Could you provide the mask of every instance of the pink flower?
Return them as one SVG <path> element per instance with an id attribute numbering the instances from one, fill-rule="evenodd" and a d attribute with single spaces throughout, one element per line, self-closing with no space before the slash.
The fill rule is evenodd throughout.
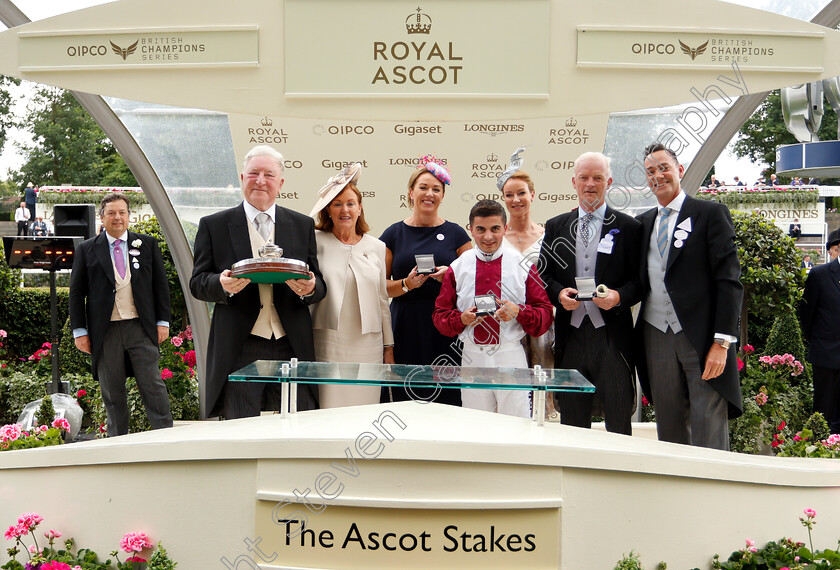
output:
<path id="1" fill-rule="evenodd" d="M 183 339 L 178 336 L 176 336 L 171 339 L 171 343 L 176 347 L 180 347 L 183 343 Z"/>
<path id="2" fill-rule="evenodd" d="M 8 335 L 6 331 L 2 329 L 0 329 L 0 338 L 6 338 Z"/>
<path id="3" fill-rule="evenodd" d="M 751 354 L 755 352 L 755 350 L 753 346 L 749 344 L 744 346 L 742 350 L 743 350 L 744 354 Z"/>
<path id="4" fill-rule="evenodd" d="M 35 544 L 28 546 L 28 551 L 32 554 L 40 554 L 42 550 L 34 545 Z"/>
<path id="5" fill-rule="evenodd" d="M 831 434 L 826 440 L 826 442 L 830 445 L 835 445 L 840 444 L 840 434 Z"/>
<path id="6" fill-rule="evenodd" d="M 767 394 L 763 392 L 758 392 L 760 393 L 756 394 L 755 399 L 756 403 L 760 406 L 762 406 L 766 404 L 768 400 L 768 398 Z"/>
<path id="7" fill-rule="evenodd" d="M 55 418 L 51 424 L 53 428 L 57 428 L 61 430 L 70 432 L 71 428 L 70 424 L 67 419 L 63 418 Z"/>
<path id="8" fill-rule="evenodd" d="M 51 561 L 53 562 L 43 564 L 40 568 L 40 570 L 73 570 L 69 564 L 64 563 L 56 561 Z M 75 568 L 79 568 L 78 566 Z"/>
<path id="9" fill-rule="evenodd" d="M 186 339 L 189 340 L 193 340 L 193 335 L 191 325 L 188 325 L 183 333 Z"/>
<path id="10" fill-rule="evenodd" d="M 17 440 L 21 436 L 22 432 L 22 424 L 14 423 L 16 424 L 8 424 L 0 427 L 0 442 L 13 441 Z"/>
<path id="11" fill-rule="evenodd" d="M 803 512 L 809 518 L 815 518 L 816 514 L 815 510 L 810 508 L 806 508 Z"/>
<path id="12" fill-rule="evenodd" d="M 44 533 L 45 537 L 50 540 L 53 540 L 62 536 L 61 532 L 50 529 L 49 531 Z"/>
<path id="13" fill-rule="evenodd" d="M 744 363 L 740 357 L 737 357 L 737 367 L 738 371 L 741 371 L 744 367 Z"/>
<path id="14" fill-rule="evenodd" d="M 23 513 L 18 519 L 18 523 L 26 526 L 28 530 L 33 530 L 43 521 L 43 517 L 42 517 L 36 513 Z"/>
<path id="15" fill-rule="evenodd" d="M 18 524 L 12 525 L 5 531 L 4 536 L 6 540 L 9 540 L 23 536 L 28 533 L 28 528 L 24 525 L 19 522 Z"/>
<path id="16" fill-rule="evenodd" d="M 192 368 L 196 366 L 196 355 L 194 350 L 190 350 L 183 354 L 182 357 L 183 362 L 186 363 L 189 368 Z"/>
<path id="17" fill-rule="evenodd" d="M 161 379 L 164 380 L 168 379 L 173 377 L 173 373 L 167 368 L 166 368 L 161 371 Z"/>
<path id="18" fill-rule="evenodd" d="M 750 552 L 757 552 L 757 549 L 754 541 L 750 539 L 746 539 L 747 549 Z"/>
<path id="19" fill-rule="evenodd" d="M 135 552 L 140 552 L 144 549 L 152 547 L 152 544 L 145 533 L 137 533 L 131 532 L 124 535 L 120 542 L 121 549 L 128 553 Z"/>
<path id="20" fill-rule="evenodd" d="M 126 559 L 126 562 L 133 563 L 143 563 L 147 562 L 147 560 L 141 557 L 137 556 L 133 556 Z"/>
<path id="21" fill-rule="evenodd" d="M 797 442 L 802 441 L 802 437 L 801 437 L 798 432 L 795 436 L 794 434 L 793 440 Z"/>
<path id="22" fill-rule="evenodd" d="M 87 395 L 87 394 L 86 390 L 82 389 L 80 389 L 77 393 L 77 398 L 81 398 Z"/>
<path id="23" fill-rule="evenodd" d="M 42 348 L 50 349 L 51 348 L 51 344 L 50 342 L 46 342 L 42 344 Z"/>

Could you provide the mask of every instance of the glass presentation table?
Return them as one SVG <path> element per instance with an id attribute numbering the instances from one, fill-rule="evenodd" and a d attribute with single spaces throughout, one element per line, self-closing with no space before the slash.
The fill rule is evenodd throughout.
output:
<path id="1" fill-rule="evenodd" d="M 297 383 L 404 387 L 409 394 L 414 394 L 414 388 L 452 389 L 482 389 L 527 390 L 533 393 L 533 419 L 540 425 L 544 425 L 546 392 L 574 392 L 591 393 L 595 391 L 594 386 L 577 370 L 530 368 L 491 368 L 436 365 L 364 364 L 357 363 L 301 362 L 294 359 L 290 361 L 259 360 L 229 375 L 229 380 L 239 382 L 282 382 L 280 414 L 284 418 L 297 411 Z"/>

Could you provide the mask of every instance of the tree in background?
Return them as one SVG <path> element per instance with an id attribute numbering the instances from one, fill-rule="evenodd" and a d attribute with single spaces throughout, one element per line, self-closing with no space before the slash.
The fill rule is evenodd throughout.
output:
<path id="1" fill-rule="evenodd" d="M 773 90 L 744 124 L 738 132 L 738 138 L 734 145 L 734 153 L 741 158 L 748 158 L 755 163 L 763 163 L 768 165 L 767 173 L 776 171 L 776 149 L 783 145 L 798 143 L 794 135 L 787 130 L 782 113 L 780 90 Z M 836 114 L 830 105 L 826 105 L 819 133 L 820 140 L 836 140 L 838 123 Z M 822 184 L 832 184 L 836 183 L 824 179 Z M 744 181 L 748 184 L 755 181 Z"/>
<path id="2" fill-rule="evenodd" d="M 30 144 L 19 144 L 19 148 L 26 157 L 26 161 L 19 171 L 10 173 L 18 185 L 32 180 L 38 185 L 58 185 L 62 184 L 93 185 L 138 186 L 137 182 L 126 166 L 124 162 L 98 125 L 79 104 L 70 92 L 47 86 L 41 86 L 35 91 L 28 107 L 26 117 L 16 125 L 32 133 L 34 142 Z"/>
<path id="3" fill-rule="evenodd" d="M 6 131 L 15 125 L 10 112 L 12 100 L 11 94 L 7 88 L 12 85 L 19 85 L 21 80 L 14 78 L 0 75 L 0 153 L 3 149 L 7 138 Z"/>

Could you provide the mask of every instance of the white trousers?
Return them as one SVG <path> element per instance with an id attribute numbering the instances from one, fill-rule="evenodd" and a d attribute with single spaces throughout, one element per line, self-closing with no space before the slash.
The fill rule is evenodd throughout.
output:
<path id="1" fill-rule="evenodd" d="M 530 391 L 524 390 L 489 389 L 461 389 L 462 406 L 466 408 L 497 412 L 503 414 L 527 418 L 531 417 L 530 404 Z M 477 345 L 470 343 L 465 343 L 462 355 L 462 366 L 508 368 L 527 368 L 527 361 L 524 349 L 520 343 L 516 342 L 509 345 Z"/>

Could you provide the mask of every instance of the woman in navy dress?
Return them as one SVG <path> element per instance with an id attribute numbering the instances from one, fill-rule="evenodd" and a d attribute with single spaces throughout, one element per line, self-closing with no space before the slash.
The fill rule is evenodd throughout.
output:
<path id="1" fill-rule="evenodd" d="M 461 358 L 454 339 L 441 335 L 433 325 L 432 315 L 443 277 L 450 264 L 462 253 L 472 248 L 469 236 L 463 228 L 439 216 L 439 208 L 450 180 L 448 172 L 431 157 L 424 157 L 419 168 L 412 173 L 408 183 L 408 199 L 413 213 L 407 218 L 388 227 L 380 238 L 386 245 L 386 268 L 388 295 L 392 297 L 391 310 L 394 339 L 394 359 L 397 364 L 441 365 L 446 366 L 459 365 Z M 404 401 L 413 399 L 460 405 L 460 390 L 442 389 L 435 398 L 433 389 L 412 388 L 411 394 L 403 387 L 383 388 L 382 401 Z M 416 254 L 434 254 L 435 272 L 429 275 L 417 275 Z"/>

